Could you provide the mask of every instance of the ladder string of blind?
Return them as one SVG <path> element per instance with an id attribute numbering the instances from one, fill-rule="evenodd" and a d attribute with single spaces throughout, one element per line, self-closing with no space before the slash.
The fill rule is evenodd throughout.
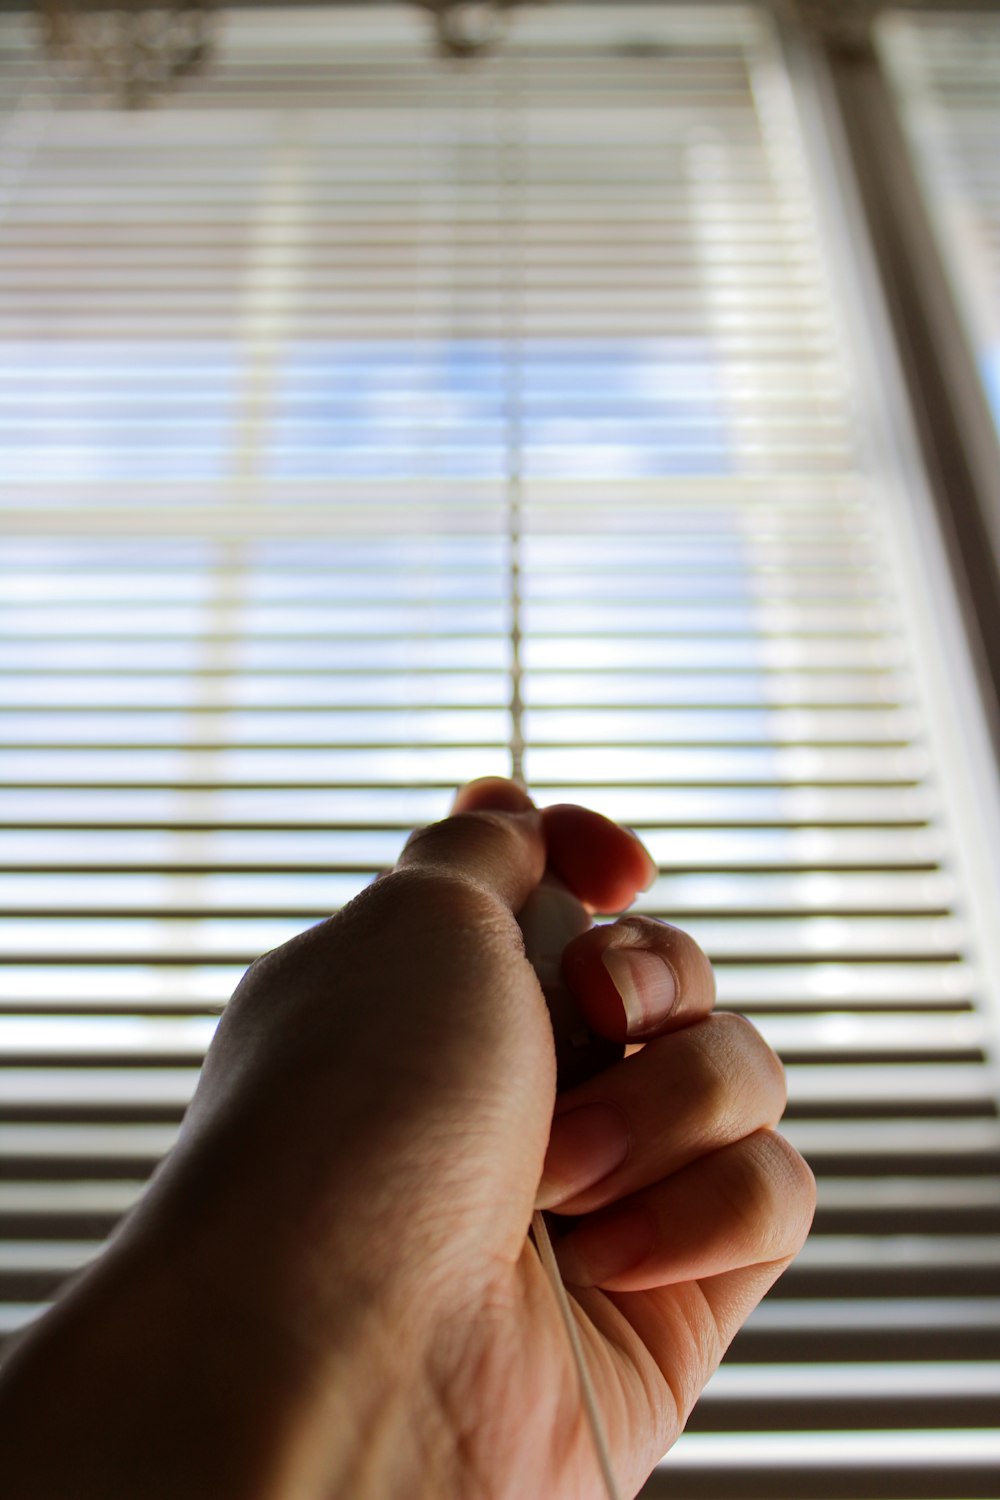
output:
<path id="1" fill-rule="evenodd" d="M 509 558 L 510 778 L 525 787 L 521 639 L 521 466 L 522 440 L 521 415 L 523 403 L 520 237 L 523 216 L 516 192 L 523 178 L 520 142 L 515 139 L 521 112 L 516 73 L 512 73 L 498 123 L 502 191 L 501 212 L 502 232 L 508 241 L 505 254 L 504 409 L 506 443 L 507 531 Z M 544 1214 L 537 1209 L 532 1216 L 530 1233 L 543 1268 L 550 1281 L 569 1344 L 579 1384 L 580 1402 L 593 1439 L 594 1452 L 607 1500 L 622 1500 L 615 1473 L 604 1423 L 569 1296 L 554 1251 Z"/>

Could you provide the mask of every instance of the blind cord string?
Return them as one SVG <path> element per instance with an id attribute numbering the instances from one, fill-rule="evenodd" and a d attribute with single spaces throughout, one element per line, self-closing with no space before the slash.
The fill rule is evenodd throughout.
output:
<path id="1" fill-rule="evenodd" d="M 501 191 L 501 220 L 507 245 L 504 308 L 504 393 L 510 652 L 511 776 L 519 785 L 524 786 L 524 758 L 521 635 L 523 423 L 523 342 L 521 238 L 523 163 L 520 136 L 520 103 L 516 59 L 509 73 L 503 59 L 494 60 L 500 70 L 497 119 Z M 550 1282 L 565 1329 L 578 1379 L 581 1398 L 608 1500 L 623 1500 L 611 1464 L 608 1442 L 573 1311 L 555 1255 L 543 1213 L 535 1211 L 530 1228 L 541 1264 Z"/>
<path id="2" fill-rule="evenodd" d="M 532 1219 L 531 1229 L 540 1260 L 550 1280 L 568 1337 L 579 1381 L 581 1400 L 592 1436 L 603 1481 L 609 1500 L 623 1500 L 612 1466 L 607 1438 L 581 1341 L 578 1327 L 554 1252 L 543 1212 L 536 1210 Z"/>
<path id="3" fill-rule="evenodd" d="M 509 631 L 510 717 L 510 752 L 512 780 L 524 784 L 523 765 L 524 750 L 521 641 L 522 561 L 523 406 L 524 402 L 522 250 L 522 189 L 523 158 L 519 137 L 520 100 L 515 71 L 511 76 L 510 93 L 504 91 L 501 71 L 497 117 L 500 194 L 500 219 L 506 243 L 503 309 L 503 391 Z"/>

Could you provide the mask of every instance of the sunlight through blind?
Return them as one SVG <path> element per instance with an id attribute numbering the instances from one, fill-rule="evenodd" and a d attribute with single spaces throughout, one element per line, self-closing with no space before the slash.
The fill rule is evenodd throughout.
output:
<path id="1" fill-rule="evenodd" d="M 540 801 L 581 800 L 638 829 L 663 871 L 640 908 L 687 925 L 716 961 L 721 1004 L 751 1014 L 790 1068 L 788 1132 L 820 1176 L 818 1228 L 801 1257 L 750 1322 L 647 1492 L 681 1497 L 966 1500 L 995 1493 L 1000 1419 L 1000 1126 L 986 1060 L 985 991 L 926 729 L 927 701 L 891 564 L 894 522 L 869 471 L 780 53 L 766 21 L 748 8 L 555 7 L 520 17 L 503 56 L 469 65 L 438 63 L 417 12 L 391 7 L 228 14 L 219 65 L 149 112 L 125 115 L 44 74 L 23 22 L 0 23 L 0 532 L 0 1317 L 7 1333 L 33 1318 L 65 1276 L 92 1257 L 171 1142 L 221 1007 L 249 960 L 345 902 L 395 856 L 409 827 L 443 814 L 456 784 L 520 760 Z"/>
<path id="2" fill-rule="evenodd" d="M 961 313 L 995 422 L 1000 429 L 1000 188 L 998 184 L 997 149 L 1000 138 L 1000 15 L 953 13 L 943 9 L 920 17 L 891 12 L 879 27 L 882 56 L 895 89 L 929 213 L 935 227 L 955 300 Z"/>

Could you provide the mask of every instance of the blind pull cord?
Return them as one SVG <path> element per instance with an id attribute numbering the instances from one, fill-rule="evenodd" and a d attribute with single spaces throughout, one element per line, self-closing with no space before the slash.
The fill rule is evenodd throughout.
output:
<path id="1" fill-rule="evenodd" d="M 561 954 L 570 939 L 591 926 L 590 916 L 572 894 L 551 872 L 546 874 L 517 917 L 525 940 L 525 952 L 535 969 L 552 1018 L 559 1085 L 565 1087 L 583 1080 L 623 1054 L 623 1050 L 593 1035 L 561 977 Z M 623 1500 L 611 1464 L 608 1442 L 574 1314 L 553 1249 L 551 1238 L 542 1211 L 535 1211 L 530 1228 L 541 1263 L 549 1279 L 564 1324 L 578 1378 L 581 1397 L 608 1500 Z"/>
<path id="2" fill-rule="evenodd" d="M 555 1255 L 542 1211 L 535 1211 L 532 1220 L 532 1233 L 542 1265 L 549 1277 L 569 1340 L 579 1380 L 581 1398 L 591 1432 L 608 1500 L 623 1500 L 612 1468 L 606 1433 L 580 1339 L 578 1328 Z"/>

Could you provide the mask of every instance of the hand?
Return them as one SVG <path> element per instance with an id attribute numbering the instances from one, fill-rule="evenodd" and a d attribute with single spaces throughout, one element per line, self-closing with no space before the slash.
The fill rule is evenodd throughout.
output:
<path id="1" fill-rule="evenodd" d="M 602 1499 L 601 1483 L 558 1308 L 527 1233 L 535 1203 L 572 1217 L 558 1247 L 623 1492 L 633 1495 L 672 1441 L 737 1328 L 797 1251 L 812 1219 L 813 1185 L 807 1166 L 773 1130 L 786 1099 L 781 1064 L 745 1019 L 711 1013 L 715 987 L 707 959 L 680 930 L 638 916 L 588 930 L 566 949 L 563 973 L 596 1031 L 643 1044 L 610 1069 L 556 1099 L 552 1029 L 514 917 L 549 863 L 591 910 L 623 910 L 654 871 L 634 837 L 581 807 L 537 810 L 513 784 L 491 779 L 464 788 L 451 818 L 414 834 L 397 865 L 339 914 L 257 961 L 242 980 L 219 1025 L 176 1148 L 102 1258 L 25 1341 L 0 1378 L 0 1436 L 10 1494 L 20 1500 L 177 1500 L 403 1500 Z"/>

